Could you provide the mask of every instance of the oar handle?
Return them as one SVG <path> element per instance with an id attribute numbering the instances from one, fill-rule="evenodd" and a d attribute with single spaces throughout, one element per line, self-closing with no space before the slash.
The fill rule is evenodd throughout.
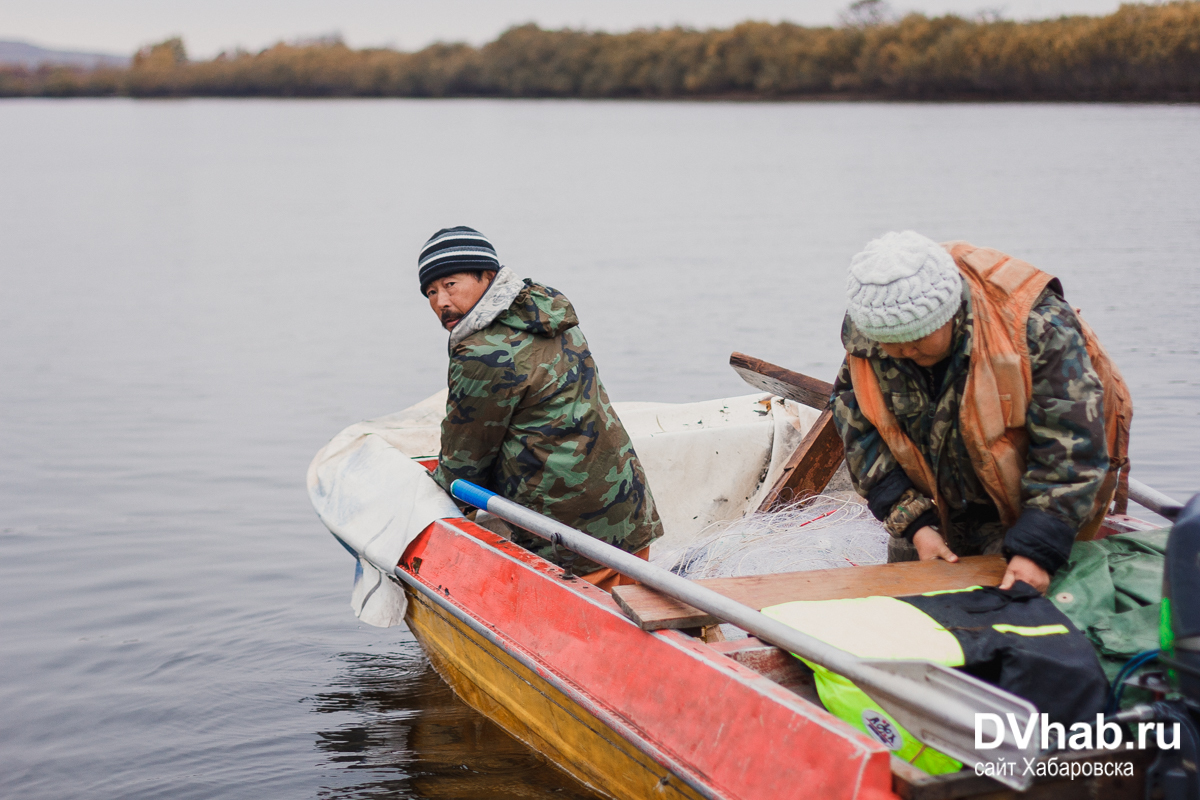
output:
<path id="1" fill-rule="evenodd" d="M 493 498 L 504 499 L 495 493 L 465 480 L 457 479 L 452 482 L 451 491 L 452 495 L 463 502 L 480 509 L 487 510 L 489 501 Z"/>

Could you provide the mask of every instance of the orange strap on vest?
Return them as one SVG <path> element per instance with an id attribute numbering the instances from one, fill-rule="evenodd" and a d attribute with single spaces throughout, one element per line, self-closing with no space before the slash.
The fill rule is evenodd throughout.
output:
<path id="1" fill-rule="evenodd" d="M 977 248 L 963 241 L 943 245 L 953 257 L 970 289 L 974 322 L 970 367 L 960 409 L 961 430 L 975 473 L 996 505 L 1006 528 L 1014 524 L 1021 512 L 1020 483 L 1025 472 L 1028 443 L 1025 414 L 1032 395 L 1032 378 L 1026 326 L 1033 307 L 1053 277 L 1018 259 L 990 248 Z M 1128 441 L 1133 405 L 1125 382 L 1090 327 L 1080 318 L 1086 349 L 1103 386 L 1106 435 L 1110 464 L 1093 509 L 1093 517 L 1078 532 L 1077 539 L 1091 539 L 1103 520 L 1116 489 L 1119 470 L 1127 463 Z M 949 522 L 929 463 L 901 428 L 883 397 L 876 373 L 868 360 L 847 355 L 855 397 L 864 416 L 875 426 L 889 449 L 916 488 L 935 500 L 944 530 Z"/>

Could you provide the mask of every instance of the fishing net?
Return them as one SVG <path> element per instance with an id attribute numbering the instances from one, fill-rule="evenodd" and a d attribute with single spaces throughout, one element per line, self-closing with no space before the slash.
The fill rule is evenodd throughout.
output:
<path id="1" fill-rule="evenodd" d="M 717 522 L 705 527 L 689 545 L 652 553 L 651 562 L 686 578 L 733 577 L 885 563 L 887 554 L 887 532 L 862 503 L 825 495 L 819 495 L 769 513 L 752 513 L 739 519 Z"/>

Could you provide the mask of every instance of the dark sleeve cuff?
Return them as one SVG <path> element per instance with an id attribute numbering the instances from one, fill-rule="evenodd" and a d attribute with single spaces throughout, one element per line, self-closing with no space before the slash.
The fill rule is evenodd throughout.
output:
<path id="1" fill-rule="evenodd" d="M 901 468 L 897 467 L 882 478 L 867 494 L 867 506 L 876 519 L 882 521 L 888 518 L 896 504 L 904 493 L 913 486 L 912 482 Z"/>
<path id="2" fill-rule="evenodd" d="M 1004 544 L 1004 555 L 1009 559 L 1017 555 L 1029 558 L 1053 576 L 1055 572 L 1067 562 L 1075 539 L 1075 531 L 1068 523 L 1044 511 L 1026 507 L 1017 521 L 1006 533 Z"/>
<path id="3" fill-rule="evenodd" d="M 448 494 L 450 494 L 450 487 L 455 477 L 449 470 L 444 467 L 439 460 L 439 466 L 430 472 L 432 479 Z"/>
<path id="4" fill-rule="evenodd" d="M 916 532 L 925 526 L 936 527 L 940 522 L 936 507 L 928 510 L 912 522 L 904 531 L 902 537 L 911 542 Z"/>

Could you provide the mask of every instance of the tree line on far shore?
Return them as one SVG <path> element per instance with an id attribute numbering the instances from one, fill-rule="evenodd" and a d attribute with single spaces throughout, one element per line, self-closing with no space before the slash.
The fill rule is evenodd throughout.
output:
<path id="1" fill-rule="evenodd" d="M 128 69 L 0 68 L 0 96 L 273 97 L 774 98 L 826 96 L 904 99 L 1096 100 L 1200 101 L 1200 0 L 1147 5 L 1129 4 L 1103 17 L 1075 16 L 1031 22 L 910 14 L 896 20 L 885 13 L 881 0 L 858 0 L 837 28 L 746 22 L 725 30 L 659 29 L 616 33 L 542 29 L 533 24 L 512 28 L 485 45 L 435 44 L 413 53 L 384 48 L 352 50 L 337 38 L 276 45 L 256 53 L 226 52 L 210 60 L 189 60 L 183 42 L 176 38 L 140 50 Z"/>

